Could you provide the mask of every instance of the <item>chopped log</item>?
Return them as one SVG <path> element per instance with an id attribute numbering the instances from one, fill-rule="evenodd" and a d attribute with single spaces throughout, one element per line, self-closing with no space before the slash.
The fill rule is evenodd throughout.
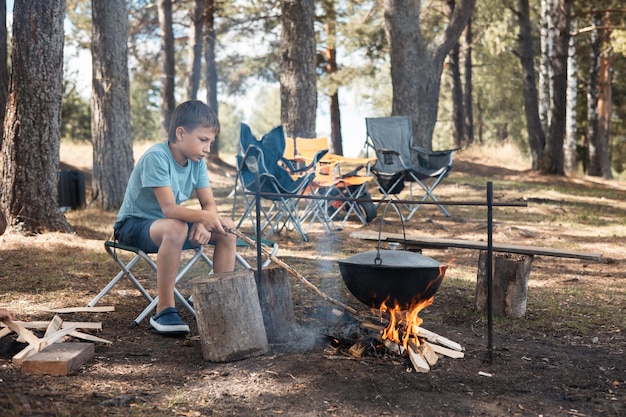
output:
<path id="1" fill-rule="evenodd" d="M 430 372 L 430 367 L 428 363 L 424 357 L 415 349 L 413 344 L 409 343 L 407 351 L 410 359 L 414 367 L 417 372 L 426 373 Z"/>
<path id="2" fill-rule="evenodd" d="M 69 342 L 67 343 L 57 343 L 53 344 L 31 356 L 22 362 L 21 370 L 25 373 L 30 373 L 56 375 L 66 375 L 71 374 L 78 370 L 82 365 L 93 358 L 95 354 L 94 343 L 77 343 Z"/>
<path id="3" fill-rule="evenodd" d="M 430 344 L 430 347 L 435 353 L 443 355 L 452 358 L 464 358 L 464 352 L 459 351 L 451 349 L 435 344 Z"/>
<path id="4" fill-rule="evenodd" d="M 419 326 L 414 326 L 413 329 L 414 334 L 425 338 L 431 342 L 440 344 L 454 350 L 461 351 L 465 350 L 460 344 L 426 329 Z"/>
<path id="5" fill-rule="evenodd" d="M 269 343 L 283 343 L 288 342 L 294 339 L 297 326 L 294 312 L 292 296 L 287 271 L 283 268 L 276 266 L 272 266 L 262 270 L 259 288 L 258 288 L 260 304 L 267 337 Z"/>
<path id="6" fill-rule="evenodd" d="M 263 354 L 268 351 L 268 342 L 263 320 L 256 283 L 253 271 L 247 269 L 224 273 L 220 273 L 192 280 L 192 293 L 204 359 L 213 362 L 225 362 L 239 360 Z"/>
<path id="7" fill-rule="evenodd" d="M 418 346 L 419 352 L 426 360 L 431 367 L 435 365 L 437 362 L 439 357 L 437 355 L 431 347 L 431 344 L 425 341 L 424 341 Z"/>
<path id="8" fill-rule="evenodd" d="M 511 318 L 521 318 L 525 316 L 527 304 L 528 283 L 533 257 L 532 255 L 517 255 L 506 253 L 499 253 L 494 255 L 493 268 L 493 278 L 492 305 L 494 315 L 504 315 Z M 480 251 L 476 289 L 475 306 L 478 311 L 487 311 L 487 275 L 486 271 L 487 251 Z"/>

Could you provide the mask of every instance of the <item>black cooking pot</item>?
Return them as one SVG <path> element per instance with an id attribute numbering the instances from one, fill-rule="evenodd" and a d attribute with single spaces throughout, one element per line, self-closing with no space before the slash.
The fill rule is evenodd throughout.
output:
<path id="1" fill-rule="evenodd" d="M 388 202 L 380 219 L 378 246 L 377 250 L 357 254 L 338 262 L 342 277 L 347 287 L 356 298 L 370 307 L 379 308 L 383 302 L 389 307 L 393 307 L 397 304 L 403 310 L 408 309 L 414 304 L 431 298 L 437 291 L 445 274 L 446 266 L 433 259 L 418 253 L 411 252 L 406 250 L 406 236 L 404 240 L 405 250 L 380 250 L 381 240 L 382 224 L 386 211 L 390 203 Z M 402 228 L 404 233 L 404 223 L 402 219 Z"/>
<path id="2" fill-rule="evenodd" d="M 403 250 L 381 250 L 360 253 L 338 262 L 342 277 L 348 289 L 358 300 L 371 307 L 379 308 L 384 301 L 388 307 L 393 307 L 397 304 L 401 309 L 405 310 L 415 303 L 428 299 L 436 293 L 443 279 L 447 266 L 441 264 L 437 261 L 424 255 Z"/>

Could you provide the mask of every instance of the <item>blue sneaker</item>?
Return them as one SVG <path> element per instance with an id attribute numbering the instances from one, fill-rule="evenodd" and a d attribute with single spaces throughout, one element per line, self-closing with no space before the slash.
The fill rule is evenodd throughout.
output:
<path id="1" fill-rule="evenodd" d="M 159 334 L 165 335 L 180 336 L 188 334 L 190 330 L 188 325 L 182 320 L 176 308 L 170 307 L 162 310 L 150 318 L 150 324 L 156 331 Z"/>

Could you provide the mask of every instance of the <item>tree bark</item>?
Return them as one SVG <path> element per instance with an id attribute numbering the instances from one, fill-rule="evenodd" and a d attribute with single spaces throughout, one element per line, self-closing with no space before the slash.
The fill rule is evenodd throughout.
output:
<path id="1" fill-rule="evenodd" d="M 601 15 L 597 12 L 591 15 L 593 29 L 590 34 L 590 38 L 589 77 L 587 85 L 587 161 L 586 168 L 589 175 L 599 176 L 601 172 L 597 155 L 597 151 L 599 120 L 598 109 L 599 89 L 600 56 L 601 54 L 602 40 L 599 27 L 602 25 Z"/>
<path id="2" fill-rule="evenodd" d="M 186 80 L 186 95 L 188 100 L 196 100 L 200 82 L 202 63 L 202 51 L 204 0 L 193 0 L 190 12 L 189 47 Z"/>
<path id="3" fill-rule="evenodd" d="M 161 131 L 163 139 L 167 139 L 168 132 L 171 115 L 175 107 L 175 98 L 174 94 L 175 86 L 175 61 L 174 40 L 172 22 L 172 0 L 159 0 L 158 7 L 158 17 L 161 36 L 161 52 L 162 68 L 160 92 L 160 103 Z"/>
<path id="4" fill-rule="evenodd" d="M 205 83 L 207 91 L 206 102 L 218 115 L 217 82 L 218 80 L 215 49 L 216 37 L 214 26 L 215 12 L 215 0 L 205 0 L 204 7 L 204 34 L 205 74 Z M 219 135 L 213 143 L 208 158 L 210 160 L 215 161 L 219 159 Z"/>
<path id="5" fill-rule="evenodd" d="M 541 0 L 540 40 L 541 51 L 539 77 L 539 115 L 544 136 L 548 133 L 549 122 L 549 111 L 552 94 L 552 81 L 553 73 L 551 63 L 554 58 L 554 45 L 556 33 L 556 8 L 557 0 Z"/>
<path id="6" fill-rule="evenodd" d="M 555 43 L 554 58 L 552 62 L 553 76 L 553 92 L 550 111 L 550 122 L 547 140 L 541 165 L 541 172 L 544 174 L 564 175 L 564 156 L 563 147 L 565 135 L 565 122 L 567 79 L 567 61 L 569 38 L 569 31 L 571 16 L 571 8 L 573 0 L 558 0 L 558 11 L 557 28 L 558 32 Z"/>
<path id="7" fill-rule="evenodd" d="M 612 78 L 611 71 L 612 52 L 611 48 L 603 48 L 600 55 L 599 78 L 598 115 L 598 132 L 596 146 L 597 151 L 598 165 L 600 169 L 599 175 L 606 179 L 612 179 L 611 149 L 610 142 L 612 111 Z M 607 46 L 610 42 L 611 30 L 606 28 L 602 30 L 602 44 Z M 607 15 L 605 22 L 609 22 L 609 18 Z"/>
<path id="8" fill-rule="evenodd" d="M 537 170 L 543 155 L 543 151 L 545 144 L 545 136 L 541 124 L 538 105 L 538 96 L 535 79 L 534 61 L 530 17 L 529 4 L 528 0 L 518 0 L 518 16 L 520 28 L 519 39 L 519 55 L 522 68 L 524 85 L 524 105 L 529 145 L 531 156 L 532 169 Z"/>
<path id="9" fill-rule="evenodd" d="M 197 278 L 192 281 L 192 291 L 203 355 L 203 359 L 214 362 L 230 362 L 264 354 L 268 351 L 268 343 L 253 270 L 245 269 L 232 272 L 214 274 L 207 277 Z"/>
<path id="10" fill-rule="evenodd" d="M 93 70 L 91 104 L 91 124 L 93 143 L 93 202 L 105 210 L 117 210 L 121 205 L 129 177 L 134 165 L 132 146 L 130 112 L 130 84 L 128 66 L 128 15 L 125 0 L 110 0 L 105 2 L 92 0 L 92 62 Z"/>
<path id="11" fill-rule="evenodd" d="M 336 19 L 337 19 L 334 0 L 324 0 L 323 7 L 325 12 L 326 28 L 326 67 L 325 69 L 328 76 L 338 71 L 336 56 Z M 338 89 L 337 87 L 329 97 L 330 105 L 330 120 L 331 124 L 330 151 L 339 155 L 343 155 L 340 112 Z"/>
<path id="12" fill-rule="evenodd" d="M 432 149 L 432 138 L 437 117 L 441 76 L 444 60 L 454 46 L 470 17 L 475 5 L 475 0 L 462 0 L 456 7 L 445 30 L 429 45 L 422 35 L 420 27 L 420 0 L 384 0 L 384 8 L 385 28 L 390 50 L 390 60 L 393 98 L 392 103 L 392 115 L 408 115 L 412 117 L 413 139 L 414 144 L 428 149 Z"/>
<path id="13" fill-rule="evenodd" d="M 8 92 L 9 84 L 8 86 L 9 78 L 7 60 L 8 55 L 7 51 L 8 47 L 8 40 L 6 20 L 6 2 L 1 2 L 0 7 L 0 24 L 1 22 L 0 31 L 0 149 L 2 149 L 3 135 L 2 128 L 4 124 L 6 109 Z"/>
<path id="14" fill-rule="evenodd" d="M 280 43 L 281 56 L 280 71 L 281 120 L 284 127 L 286 135 L 290 137 L 316 137 L 316 118 L 317 96 L 315 64 L 316 60 L 314 20 L 315 20 L 315 5 L 313 0 L 281 0 L 281 15 L 282 29 Z"/>
<path id="15" fill-rule="evenodd" d="M 452 97 L 453 140 L 454 147 L 461 147 L 464 135 L 464 121 L 465 121 L 463 101 L 463 88 L 461 80 L 460 65 L 460 48 L 458 40 L 454 45 L 448 56 L 448 67 L 452 83 L 451 93 Z M 448 15 L 450 18 L 455 7 L 455 0 L 447 0 L 447 9 Z"/>
<path id="16" fill-rule="evenodd" d="M 566 133 L 564 147 L 564 170 L 566 174 L 572 174 L 577 172 L 577 123 L 576 119 L 577 111 L 576 107 L 577 99 L 577 84 L 578 80 L 577 73 L 577 64 L 578 58 L 576 48 L 576 36 L 571 36 L 569 40 L 567 88 Z M 574 34 L 578 29 L 577 21 L 573 21 L 571 31 Z"/>
<path id="17" fill-rule="evenodd" d="M 65 14 L 65 0 L 24 0 L 15 3 L 13 14 L 13 47 L 11 57 L 12 71 L 2 147 L 2 164 L 1 205 L 10 225 L 21 223 L 26 232 L 61 231 L 70 233 L 71 227 L 58 207 L 58 179 L 63 67 L 63 47 L 64 41 L 63 22 Z"/>
<path id="18" fill-rule="evenodd" d="M 465 118 L 464 123 L 464 133 L 463 144 L 467 146 L 472 144 L 474 140 L 474 128 L 473 105 L 473 87 L 472 74 L 473 70 L 472 65 L 472 45 L 473 41 L 472 36 L 472 20 L 470 18 L 461 37 L 461 46 L 462 56 L 461 60 L 464 68 L 464 92 L 463 90 L 464 114 Z"/>

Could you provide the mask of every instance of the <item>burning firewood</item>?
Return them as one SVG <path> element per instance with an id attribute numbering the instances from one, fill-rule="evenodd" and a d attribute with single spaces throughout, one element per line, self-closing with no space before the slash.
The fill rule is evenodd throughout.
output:
<path id="1" fill-rule="evenodd" d="M 414 367 L 417 372 L 426 373 L 430 372 L 430 365 L 424 357 L 419 351 L 419 347 L 416 347 L 413 342 L 409 342 L 407 349 L 408 355 L 410 360 Z"/>

